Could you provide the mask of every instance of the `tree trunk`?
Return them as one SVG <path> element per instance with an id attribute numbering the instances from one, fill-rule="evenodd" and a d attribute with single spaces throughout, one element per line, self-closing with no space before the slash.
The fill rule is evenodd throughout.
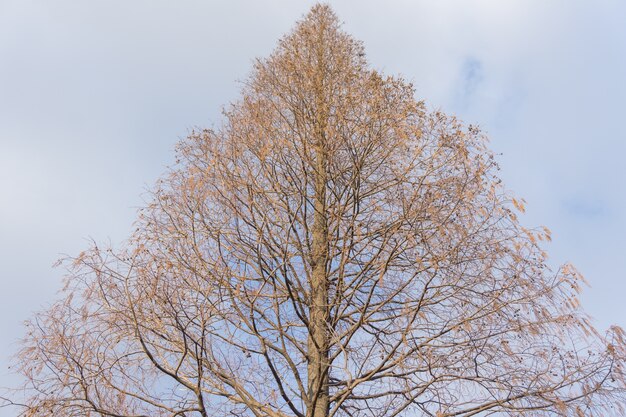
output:
<path id="1" fill-rule="evenodd" d="M 315 190 L 314 211 L 314 218 L 312 232 L 312 265 L 310 304 L 308 351 L 309 356 L 308 371 L 308 381 L 309 405 L 307 411 L 307 417 L 327 417 L 329 412 L 329 391 L 328 387 L 329 373 L 329 330 L 328 326 L 329 316 L 327 264 L 329 255 L 328 225 L 326 195 L 328 158 L 326 140 L 327 106 L 324 89 L 324 73 L 325 69 L 324 56 L 324 25 L 320 24 L 317 41 L 317 65 L 315 77 L 316 112 L 315 131 L 315 173 L 314 186 Z"/>
<path id="2" fill-rule="evenodd" d="M 328 327 L 328 287 L 327 270 L 328 248 L 327 223 L 325 198 L 326 174 L 324 151 L 322 149 L 317 158 L 317 177 L 315 183 L 316 192 L 314 221 L 312 233 L 312 268 L 308 350 L 309 354 L 308 375 L 309 407 L 307 413 L 307 417 L 327 417 L 329 408 L 328 375 L 329 332 Z"/>

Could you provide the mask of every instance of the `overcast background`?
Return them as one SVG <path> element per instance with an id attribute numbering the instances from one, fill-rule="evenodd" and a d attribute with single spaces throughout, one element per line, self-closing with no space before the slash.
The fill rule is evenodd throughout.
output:
<path id="1" fill-rule="evenodd" d="M 57 298 L 63 271 L 50 267 L 61 254 L 76 254 L 88 245 L 87 238 L 119 244 L 129 233 L 143 194 L 174 159 L 173 145 L 194 126 L 209 127 L 220 122 L 222 106 L 238 98 L 239 81 L 248 75 L 253 58 L 270 54 L 277 41 L 313 5 L 311 1 L 117 1 L 0 0 L 0 387 L 17 381 L 6 368 L 22 334 L 22 322 Z M 626 326 L 625 278 L 626 248 L 625 186 L 626 172 L 626 4 L 623 0 L 415 1 L 331 1 L 346 30 L 365 43 L 371 65 L 390 74 L 401 74 L 415 84 L 417 97 L 425 99 L 429 107 L 455 114 L 467 122 L 480 125 L 491 137 L 491 148 L 498 153 L 505 187 L 527 200 L 528 211 L 521 221 L 528 226 L 547 225 L 555 240 L 547 247 L 553 266 L 571 260 L 590 281 L 582 302 L 602 331 L 612 324 Z M 11 416 L 15 413 L 0 409 L 0 417 Z"/>

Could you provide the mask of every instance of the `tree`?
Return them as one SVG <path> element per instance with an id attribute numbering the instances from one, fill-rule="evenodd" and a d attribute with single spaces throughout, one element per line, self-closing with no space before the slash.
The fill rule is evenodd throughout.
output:
<path id="1" fill-rule="evenodd" d="M 158 183 L 125 248 L 118 251 L 94 246 L 71 261 L 64 299 L 31 320 L 18 363 L 26 382 L 22 416 L 294 416 L 303 417 L 356 416 L 591 415 L 618 413 L 624 397 L 626 347 L 622 330 L 614 327 L 605 337 L 598 334 L 578 306 L 577 295 L 583 278 L 570 264 L 551 271 L 539 241 L 551 238 L 547 229 L 529 230 L 519 224 L 515 213 L 524 211 L 523 203 L 505 194 L 497 176 L 497 166 L 481 132 L 439 112 L 432 112 L 414 98 L 414 88 L 401 78 L 385 76 L 367 66 L 362 45 L 343 32 L 330 7 L 317 4 L 266 60 L 258 60 L 238 102 L 227 109 L 221 129 L 196 131 L 179 144 L 177 165 Z"/>

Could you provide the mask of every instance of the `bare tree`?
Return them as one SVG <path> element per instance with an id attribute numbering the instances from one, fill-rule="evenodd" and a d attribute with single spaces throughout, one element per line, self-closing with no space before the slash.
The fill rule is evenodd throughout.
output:
<path id="1" fill-rule="evenodd" d="M 194 132 L 179 145 L 177 166 L 157 185 L 125 250 L 100 249 L 97 245 L 72 260 L 65 298 L 32 320 L 17 363 L 26 380 L 21 416 L 187 416 L 326 417 L 522 415 L 527 416 L 618 415 L 624 396 L 626 347 L 622 330 L 614 327 L 605 337 L 598 334 L 578 306 L 577 296 L 583 277 L 569 264 L 551 271 L 539 241 L 551 238 L 547 229 L 527 230 L 516 219 L 524 204 L 506 195 L 496 175 L 497 167 L 480 131 L 441 113 L 427 111 L 423 103 L 415 100 L 412 86 L 400 78 L 385 76 L 367 66 L 362 45 L 344 32 L 330 8 L 319 4 L 282 40 L 271 57 L 257 62 L 239 101 L 228 108 L 222 128 Z"/>

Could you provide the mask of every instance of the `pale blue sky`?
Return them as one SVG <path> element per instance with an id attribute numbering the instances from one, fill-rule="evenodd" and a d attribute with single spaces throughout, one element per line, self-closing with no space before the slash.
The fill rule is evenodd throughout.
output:
<path id="1" fill-rule="evenodd" d="M 143 193 L 173 160 L 173 145 L 191 128 L 220 122 L 220 107 L 235 99 L 254 57 L 267 55 L 313 1 L 140 1 L 0 0 L 0 386 L 13 383 L 6 370 L 9 356 L 22 332 L 20 323 L 55 299 L 62 271 L 49 268 L 61 253 L 75 254 L 88 245 L 87 238 L 118 243 L 128 235 Z M 520 0 L 408 1 L 330 1 L 348 31 L 365 43 L 371 65 L 391 74 L 401 73 L 415 84 L 417 95 L 429 104 L 480 126 L 490 134 L 492 147 L 498 154 L 506 187 L 528 201 L 528 214 L 521 219 L 527 226 L 546 225 L 553 231 L 554 242 L 547 247 L 554 265 L 570 259 L 585 275 L 592 286 L 584 291 L 583 304 L 602 330 L 612 323 L 626 326 L 625 280 L 626 246 L 626 162 L 626 3 L 621 0 Z M 1 417 L 12 415 L 0 409 Z"/>

